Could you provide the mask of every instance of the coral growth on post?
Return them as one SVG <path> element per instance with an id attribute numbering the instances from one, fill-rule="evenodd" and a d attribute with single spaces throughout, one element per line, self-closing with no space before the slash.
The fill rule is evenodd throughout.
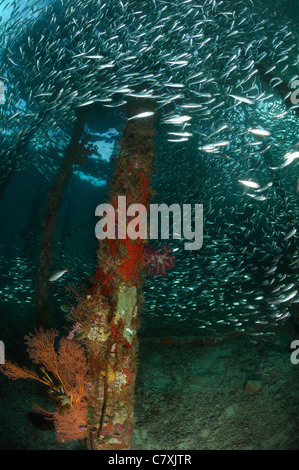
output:
<path id="1" fill-rule="evenodd" d="M 141 290 L 143 279 L 143 252 L 146 241 L 141 238 L 132 239 L 127 236 L 122 239 L 101 239 L 98 254 L 98 267 L 93 286 L 81 301 L 71 315 L 77 326 L 75 336 L 80 337 L 85 344 L 88 352 L 90 388 L 88 398 L 88 448 L 93 449 L 130 449 L 133 425 L 135 376 L 137 369 L 137 355 L 138 349 L 137 332 L 142 301 Z M 153 193 L 151 186 L 151 179 L 154 168 L 155 147 L 153 143 L 154 135 L 153 116 L 138 120 L 128 120 L 123 133 L 119 154 L 115 161 L 115 172 L 111 182 L 109 203 L 118 210 L 118 196 L 126 196 L 126 205 L 141 204 L 148 209 Z M 153 107 L 151 102 L 135 103 L 127 111 L 128 118 Z M 119 227 L 116 222 L 116 234 Z"/>

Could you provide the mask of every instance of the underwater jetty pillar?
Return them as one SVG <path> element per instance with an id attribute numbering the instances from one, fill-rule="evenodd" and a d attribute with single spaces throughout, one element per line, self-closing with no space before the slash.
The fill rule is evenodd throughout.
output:
<path id="1" fill-rule="evenodd" d="M 61 167 L 52 186 L 49 191 L 47 204 L 44 212 L 43 229 L 37 278 L 37 287 L 35 300 L 36 318 L 36 327 L 50 328 L 51 324 L 51 308 L 49 302 L 49 294 L 50 284 L 49 280 L 50 274 L 50 268 L 53 256 L 53 249 L 52 242 L 56 224 L 57 212 L 63 200 L 64 192 L 66 188 L 73 171 L 73 165 L 84 161 L 83 155 L 84 150 L 79 144 L 84 130 L 88 109 L 85 107 L 77 113 L 77 121 Z"/>
<path id="2" fill-rule="evenodd" d="M 84 338 L 88 354 L 90 383 L 87 434 L 88 447 L 92 450 L 125 450 L 130 448 L 133 425 L 135 378 L 137 370 L 137 354 L 138 348 L 137 331 L 142 301 L 141 289 L 143 282 L 142 270 L 143 252 L 146 240 L 139 238 L 133 240 L 126 235 L 121 239 L 117 237 L 120 230 L 116 218 L 116 238 L 100 240 L 98 255 L 98 266 L 93 287 L 89 291 L 86 297 L 77 307 L 77 313 L 82 312 L 81 334 Z M 148 209 L 152 198 L 151 179 L 154 169 L 155 150 L 154 145 L 154 123 L 153 116 L 128 120 L 121 141 L 119 154 L 115 161 L 115 172 L 111 183 L 109 204 L 118 212 L 118 196 L 126 196 L 127 206 L 135 203 L 142 204 Z M 129 104 L 126 114 L 128 118 L 152 109 L 153 102 L 144 100 Z"/>

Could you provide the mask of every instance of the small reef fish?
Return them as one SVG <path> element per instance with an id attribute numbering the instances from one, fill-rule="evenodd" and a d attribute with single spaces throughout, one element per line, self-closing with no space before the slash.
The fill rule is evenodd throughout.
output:
<path id="1" fill-rule="evenodd" d="M 69 313 L 69 312 L 71 309 L 69 305 L 65 303 L 61 305 L 60 304 L 60 309 L 65 313 Z"/>
<path id="2" fill-rule="evenodd" d="M 70 271 L 68 269 L 69 266 L 66 266 L 68 267 L 64 270 L 60 270 L 55 272 L 50 276 L 49 281 L 52 282 L 57 280 L 63 276 L 66 272 L 70 273 Z"/>

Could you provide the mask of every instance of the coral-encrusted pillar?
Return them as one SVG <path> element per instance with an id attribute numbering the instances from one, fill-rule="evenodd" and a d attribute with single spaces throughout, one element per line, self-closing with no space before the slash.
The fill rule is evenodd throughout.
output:
<path id="1" fill-rule="evenodd" d="M 86 149 L 80 143 L 84 129 L 88 111 L 87 106 L 82 110 L 78 111 L 76 124 L 61 167 L 53 184 L 49 191 L 46 208 L 44 212 L 43 229 L 37 278 L 36 284 L 37 284 L 35 303 L 36 311 L 36 327 L 50 328 L 52 322 L 51 313 L 51 308 L 49 302 L 49 291 L 50 285 L 49 281 L 50 271 L 53 255 L 53 248 L 52 243 L 56 224 L 57 212 L 63 200 L 64 192 L 71 177 L 73 172 L 73 165 L 76 163 L 83 163 L 90 152 L 92 148 Z"/>
<path id="2" fill-rule="evenodd" d="M 120 229 L 116 221 L 116 239 L 106 239 L 101 241 L 98 253 L 98 267 L 94 286 L 78 307 L 85 316 L 81 329 L 87 345 L 89 364 L 90 386 L 88 420 L 88 447 L 94 450 L 130 449 L 133 423 L 135 378 L 137 369 L 137 351 L 138 347 L 137 332 L 141 302 L 142 268 L 143 250 L 146 240 L 138 238 L 134 241 L 127 236 L 123 239 L 117 238 Z M 143 204 L 148 210 L 152 194 L 150 183 L 154 167 L 154 131 L 153 116 L 128 120 L 123 136 L 119 155 L 115 162 L 116 166 L 110 192 L 110 203 L 118 212 L 118 196 L 126 196 L 127 206 L 134 203 Z M 143 101 L 130 106 L 126 115 L 130 117 L 151 109 L 152 103 Z"/>

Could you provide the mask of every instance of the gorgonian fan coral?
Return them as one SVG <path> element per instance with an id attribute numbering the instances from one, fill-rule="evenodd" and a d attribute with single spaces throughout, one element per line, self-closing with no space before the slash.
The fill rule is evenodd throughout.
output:
<path id="1" fill-rule="evenodd" d="M 20 378 L 24 379 L 28 378 L 36 380 L 47 386 L 49 395 L 53 398 L 56 403 L 56 411 L 52 413 L 45 411 L 38 407 L 35 407 L 48 419 L 53 419 L 57 434 L 58 441 L 63 442 L 69 441 L 73 439 L 83 439 L 86 434 L 86 426 L 87 396 L 89 384 L 88 379 L 88 368 L 85 354 L 84 347 L 74 340 L 69 340 L 63 336 L 60 340 L 58 350 L 55 350 L 55 339 L 58 334 L 57 330 L 51 330 L 45 331 L 41 329 L 34 334 L 30 334 L 25 337 L 28 353 L 33 362 L 40 365 L 40 372 L 31 371 L 7 361 L 0 369 L 5 375 L 14 380 Z"/>

